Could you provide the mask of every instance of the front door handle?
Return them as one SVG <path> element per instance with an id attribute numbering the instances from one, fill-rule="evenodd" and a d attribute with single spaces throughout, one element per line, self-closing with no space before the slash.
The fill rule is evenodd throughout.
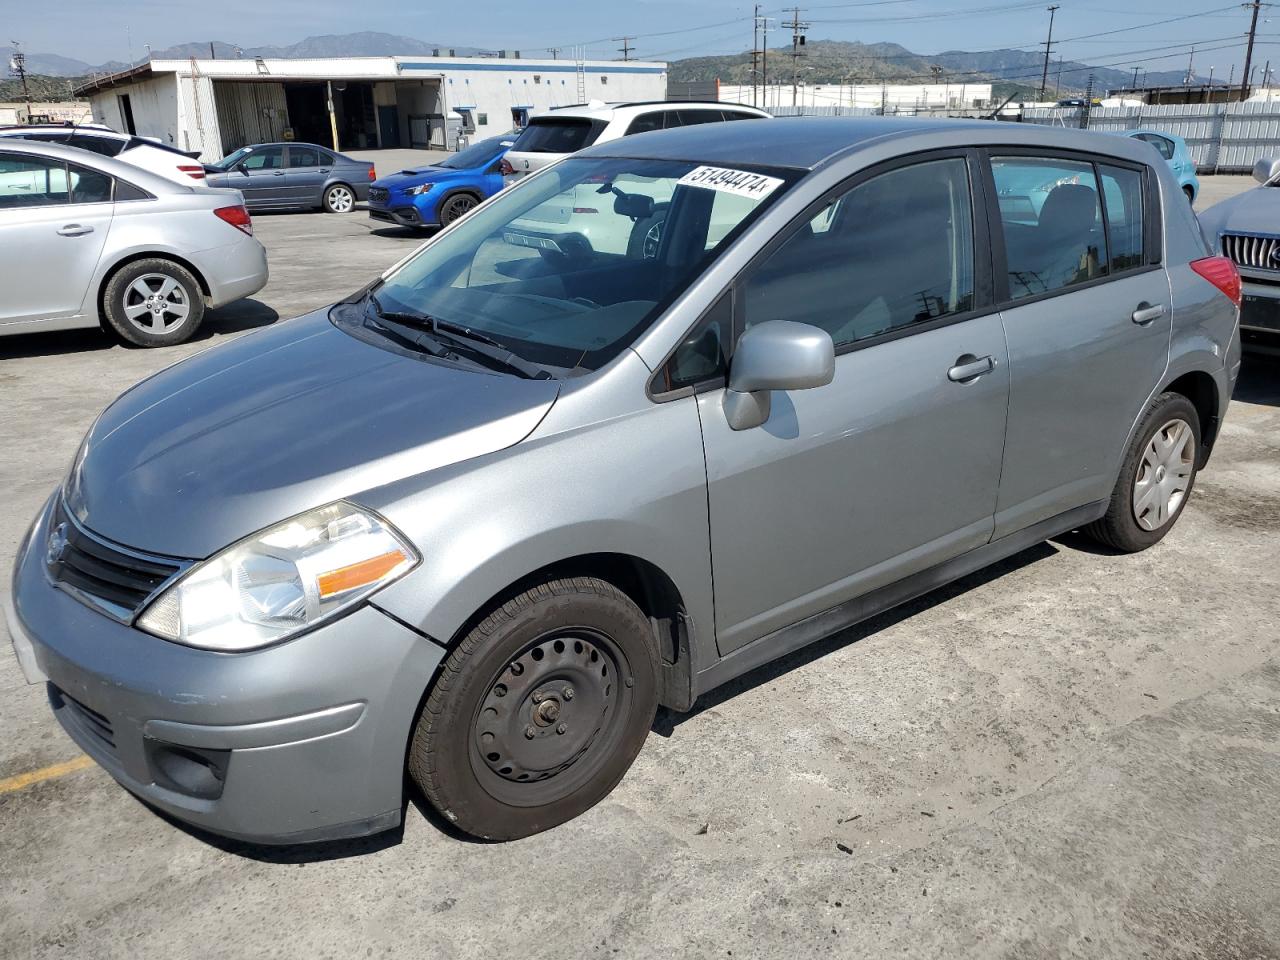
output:
<path id="1" fill-rule="evenodd" d="M 965 383 L 971 382 L 994 369 L 995 361 L 990 355 L 979 358 L 971 354 L 964 354 L 956 360 L 955 364 L 948 371 L 947 376 L 952 382 Z"/>
<path id="2" fill-rule="evenodd" d="M 280 170 L 273 173 L 274 176 L 284 176 L 286 171 Z"/>
<path id="3" fill-rule="evenodd" d="M 93 227 L 74 223 L 65 225 L 56 231 L 59 235 L 69 237 L 74 237 L 88 234 L 93 232 Z"/>
<path id="4" fill-rule="evenodd" d="M 1164 315 L 1166 309 L 1163 304 L 1154 305 L 1142 300 L 1131 315 L 1132 321 L 1139 325 L 1146 325 Z"/>

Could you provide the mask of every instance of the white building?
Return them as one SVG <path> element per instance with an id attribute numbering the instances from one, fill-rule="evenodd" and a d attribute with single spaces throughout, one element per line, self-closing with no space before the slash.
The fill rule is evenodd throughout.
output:
<path id="1" fill-rule="evenodd" d="M 91 118 L 91 109 L 86 101 L 55 101 L 53 102 L 34 102 L 30 104 L 23 102 L 0 102 L 0 125 L 34 123 L 82 123 L 89 122 Z"/>
<path id="2" fill-rule="evenodd" d="M 496 135 L 524 125 L 530 111 L 592 100 L 663 100 L 666 93 L 666 63 L 446 57 L 382 57 L 317 59 L 221 59 L 153 60 L 135 68 L 84 82 L 76 91 L 91 102 L 94 120 L 124 132 L 159 138 L 184 150 L 199 150 L 202 160 L 211 161 L 246 144 L 290 139 L 331 145 L 340 150 L 402 147 L 445 148 L 449 141 L 446 118 L 456 111 L 477 137 Z"/>
<path id="3" fill-rule="evenodd" d="M 988 106 L 992 97 L 991 83 L 943 83 L 933 84 L 858 84 L 854 83 L 800 84 L 794 88 L 790 83 L 770 84 L 766 87 L 720 84 L 719 100 L 754 105 L 767 110 L 779 107 L 830 107 L 885 108 L 887 112 L 912 112 L 917 110 L 970 109 Z"/>

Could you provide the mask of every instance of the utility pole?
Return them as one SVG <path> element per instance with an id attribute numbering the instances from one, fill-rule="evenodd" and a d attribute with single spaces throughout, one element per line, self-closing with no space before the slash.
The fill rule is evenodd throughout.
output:
<path id="1" fill-rule="evenodd" d="M 1135 65 L 1133 72 L 1133 78 L 1131 86 L 1131 89 L 1136 90 L 1137 88 L 1139 67 Z"/>
<path id="2" fill-rule="evenodd" d="M 1094 75 L 1090 74 L 1088 80 L 1083 106 L 1081 112 L 1079 123 L 1079 129 L 1088 129 L 1089 120 L 1092 104 L 1095 79 Z"/>
<path id="3" fill-rule="evenodd" d="M 1268 6 L 1272 4 L 1265 4 L 1258 0 L 1252 0 L 1252 2 L 1241 5 L 1247 8 L 1251 8 L 1251 22 L 1248 35 L 1247 45 L 1242 77 L 1242 94 L 1241 99 L 1247 99 L 1252 78 L 1251 69 L 1251 64 L 1260 7 L 1264 5 Z"/>
<path id="4" fill-rule="evenodd" d="M 1042 81 L 1039 95 L 1039 99 L 1043 101 L 1045 97 L 1047 82 L 1047 76 L 1052 45 L 1052 33 L 1055 14 L 1060 5 L 1054 4 L 1047 7 L 1050 17 L 1047 39 L 1045 43 L 1046 47 L 1042 75 Z"/>
<path id="5" fill-rule="evenodd" d="M 31 100 L 27 80 L 25 64 L 25 54 L 21 51 L 18 41 L 12 41 L 14 49 L 10 61 L 11 70 L 17 74 L 21 82 L 23 96 L 28 108 L 28 123 L 30 116 Z"/>
<path id="6" fill-rule="evenodd" d="M 625 62 L 631 59 L 630 55 L 633 49 L 630 42 L 636 39 L 635 37 L 624 37 L 618 38 L 614 38 L 616 42 L 620 42 L 624 45 L 617 50 L 623 53 L 623 61 Z"/>
<path id="7" fill-rule="evenodd" d="M 768 96 L 769 92 L 767 75 L 768 31 L 768 23 L 770 18 L 764 16 L 761 20 L 761 82 L 762 92 L 765 102 L 764 109 L 768 110 Z"/>
<path id="8" fill-rule="evenodd" d="M 752 105 L 758 107 L 759 69 L 759 49 L 760 3 L 755 3 L 753 14 L 753 40 L 751 66 L 752 94 Z"/>
<path id="9" fill-rule="evenodd" d="M 558 55 L 562 48 L 558 47 L 553 47 L 551 48 L 545 48 L 547 52 L 552 53 L 552 60 L 558 60 Z"/>
<path id="10" fill-rule="evenodd" d="M 803 48 L 807 42 L 803 31 L 808 29 L 809 24 L 800 21 L 799 16 L 801 12 L 801 7 L 792 8 L 793 17 L 791 22 L 784 25 L 792 27 L 792 49 L 791 54 L 792 60 L 793 90 L 793 106 L 797 106 L 799 60 L 804 54 Z"/>
<path id="11" fill-rule="evenodd" d="M 1189 55 L 1189 59 L 1187 73 L 1184 79 L 1184 86 L 1190 86 L 1194 75 L 1193 66 L 1195 46 L 1192 44 Z"/>

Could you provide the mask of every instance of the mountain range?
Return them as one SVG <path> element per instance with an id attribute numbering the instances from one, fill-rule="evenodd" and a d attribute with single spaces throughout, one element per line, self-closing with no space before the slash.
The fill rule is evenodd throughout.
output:
<path id="1" fill-rule="evenodd" d="M 992 82 L 999 96 L 1038 88 L 1043 67 L 1043 55 L 1024 50 L 948 51 L 934 55 L 917 54 L 897 43 L 870 43 L 814 40 L 806 45 L 804 55 L 795 63 L 798 78 L 804 83 L 878 82 L 882 81 L 924 83 L 936 77 L 939 83 Z M 435 49 L 448 50 L 450 45 L 376 32 L 359 32 L 350 34 L 314 36 L 290 45 L 240 47 L 230 42 L 214 40 L 185 43 L 150 52 L 154 59 L 185 59 L 191 57 L 278 57 L 285 58 L 392 55 L 430 55 Z M 672 81 L 703 81 L 717 79 L 727 83 L 751 83 L 751 53 L 736 54 L 689 58 L 670 62 L 669 77 Z M 1068 61 L 1050 64 L 1048 89 L 1070 94 L 1084 90 L 1091 74 L 1097 90 L 1124 86 L 1133 81 L 1132 71 Z M 121 61 L 93 64 L 51 53 L 28 53 L 27 73 L 52 77 L 75 77 L 121 70 L 130 65 Z M 789 83 L 793 73 L 789 47 L 769 51 L 770 80 Z M 1183 75 L 1178 70 L 1146 73 L 1147 85 L 1173 85 L 1182 83 Z M 453 46 L 458 56 L 485 53 L 482 48 Z"/>

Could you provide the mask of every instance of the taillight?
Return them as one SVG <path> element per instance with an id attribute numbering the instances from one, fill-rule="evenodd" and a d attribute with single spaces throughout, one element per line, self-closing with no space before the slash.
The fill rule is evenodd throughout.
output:
<path id="1" fill-rule="evenodd" d="M 240 205 L 217 208 L 213 211 L 217 217 L 240 230 L 246 234 L 252 236 L 253 232 L 251 218 L 245 206 Z"/>
<path id="2" fill-rule="evenodd" d="M 372 164 L 368 170 L 368 179 L 370 183 L 376 180 L 376 169 Z"/>
<path id="3" fill-rule="evenodd" d="M 504 176 L 512 175 L 516 172 L 507 159 L 503 158 L 500 162 L 499 169 L 500 174 Z"/>
<path id="4" fill-rule="evenodd" d="M 179 165 L 178 170 L 190 177 L 198 180 L 206 178 L 206 173 L 202 165 Z"/>
<path id="5" fill-rule="evenodd" d="M 1242 296 L 1241 278 L 1236 264 L 1226 256 L 1213 256 L 1192 261 L 1189 265 L 1199 275 L 1211 283 L 1233 302 L 1236 307 L 1241 306 Z"/>

